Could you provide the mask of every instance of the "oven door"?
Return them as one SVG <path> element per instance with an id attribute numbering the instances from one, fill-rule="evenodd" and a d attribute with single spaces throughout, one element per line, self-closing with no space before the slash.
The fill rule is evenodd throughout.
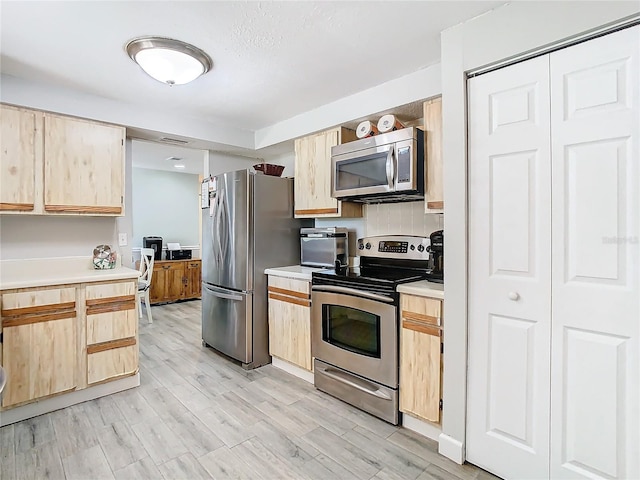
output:
<path id="1" fill-rule="evenodd" d="M 397 309 L 392 299 L 379 296 L 382 300 L 373 299 L 376 295 L 364 291 L 361 295 L 325 291 L 342 287 L 314 286 L 312 292 L 312 355 L 322 361 L 395 389 L 398 385 L 398 340 Z"/>

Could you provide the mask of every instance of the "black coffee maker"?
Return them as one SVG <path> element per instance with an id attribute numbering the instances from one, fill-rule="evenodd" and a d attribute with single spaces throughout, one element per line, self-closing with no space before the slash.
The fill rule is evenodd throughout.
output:
<path id="1" fill-rule="evenodd" d="M 443 256 L 444 250 L 444 237 L 443 230 L 439 230 L 431 233 L 430 236 L 430 246 L 426 249 L 429 253 L 429 259 L 427 276 L 427 280 L 439 283 L 443 283 L 444 279 Z"/>

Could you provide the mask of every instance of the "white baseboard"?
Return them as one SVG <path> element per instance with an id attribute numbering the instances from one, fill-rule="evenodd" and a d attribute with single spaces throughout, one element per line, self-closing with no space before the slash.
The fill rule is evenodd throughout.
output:
<path id="1" fill-rule="evenodd" d="M 134 375 L 84 389 L 71 392 L 0 412 L 0 427 L 38 416 L 73 405 L 136 387 L 140 385 L 140 378 L 139 373 Z"/>
<path id="2" fill-rule="evenodd" d="M 463 444 L 459 441 L 448 435 L 441 433 L 438 440 L 439 444 L 439 448 L 438 452 L 442 455 L 446 457 L 459 464 L 463 464 L 465 460 L 464 453 Z"/>
<path id="3" fill-rule="evenodd" d="M 272 357 L 272 365 L 275 367 L 285 371 L 312 384 L 314 383 L 314 373 L 307 370 L 275 357 Z"/>
<path id="4" fill-rule="evenodd" d="M 402 418 L 402 426 L 417 433 L 433 440 L 438 441 L 441 434 L 441 428 L 438 426 L 429 422 L 419 419 L 405 413 L 403 413 Z"/>

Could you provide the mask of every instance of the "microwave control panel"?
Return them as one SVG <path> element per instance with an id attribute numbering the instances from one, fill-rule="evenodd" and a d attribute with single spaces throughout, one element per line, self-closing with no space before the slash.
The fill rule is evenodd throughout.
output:
<path id="1" fill-rule="evenodd" d="M 404 147 L 397 147 L 397 167 L 398 171 L 397 176 L 397 183 L 406 183 L 411 181 L 411 168 L 412 164 L 411 151 L 411 146 L 406 146 Z"/>

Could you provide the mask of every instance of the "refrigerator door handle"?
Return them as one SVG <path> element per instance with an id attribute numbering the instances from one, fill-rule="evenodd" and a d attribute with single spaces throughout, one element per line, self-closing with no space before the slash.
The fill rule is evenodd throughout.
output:
<path id="1" fill-rule="evenodd" d="M 220 231 L 221 203 L 222 196 L 219 192 L 216 196 L 215 206 L 214 219 L 212 223 L 212 244 L 215 250 L 214 253 L 215 257 L 219 266 L 222 262 L 223 255 L 221 246 L 220 242 L 220 238 L 219 231 Z"/>
<path id="2" fill-rule="evenodd" d="M 219 232 L 220 238 L 221 256 L 221 260 L 227 257 L 229 244 L 228 238 L 229 232 L 229 224 L 230 220 L 227 209 L 227 206 L 224 195 L 221 195 L 219 208 L 220 212 L 220 225 Z"/>
<path id="3" fill-rule="evenodd" d="M 243 296 L 225 293 L 219 290 L 215 290 L 205 284 L 203 284 L 203 288 L 208 292 L 217 297 L 230 300 L 241 301 L 243 300 Z"/>

